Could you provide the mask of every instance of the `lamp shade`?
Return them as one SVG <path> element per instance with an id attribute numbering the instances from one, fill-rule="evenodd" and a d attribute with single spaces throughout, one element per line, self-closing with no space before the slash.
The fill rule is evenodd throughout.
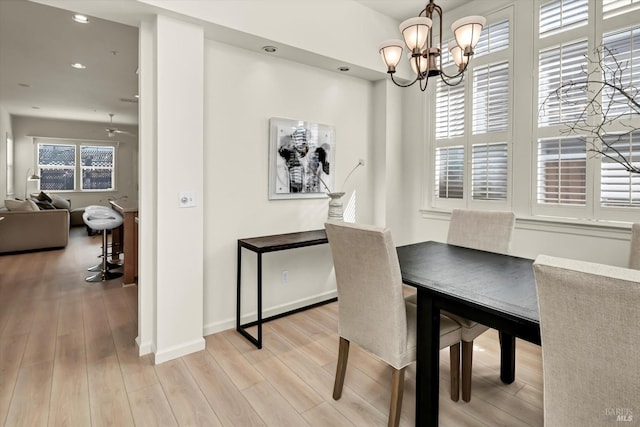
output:
<path id="1" fill-rule="evenodd" d="M 422 56 L 414 57 L 408 54 L 408 59 L 415 74 L 418 76 L 424 75 L 428 68 L 428 59 Z"/>
<path id="2" fill-rule="evenodd" d="M 449 50 L 453 60 L 458 67 L 460 69 L 464 68 L 469 61 L 469 56 L 465 55 L 461 47 L 457 44 L 455 40 L 451 40 L 448 45 Z"/>
<path id="3" fill-rule="evenodd" d="M 395 70 L 395 68 L 401 59 L 403 50 L 403 43 L 401 40 L 397 40 L 389 40 L 382 42 L 379 46 L 379 51 L 382 59 L 385 64 L 389 70 Z"/>
<path id="4" fill-rule="evenodd" d="M 400 24 L 399 29 L 402 34 L 406 44 L 410 51 L 415 54 L 421 50 L 425 44 L 428 36 L 429 31 L 432 25 L 432 20 L 425 17 L 415 17 L 406 20 Z"/>
<path id="5" fill-rule="evenodd" d="M 467 55 L 472 52 L 479 40 L 482 29 L 486 23 L 486 18 L 479 16 L 469 16 L 460 19 L 454 22 L 451 27 L 452 31 L 454 34 L 457 44 L 461 47 L 463 54 Z"/>

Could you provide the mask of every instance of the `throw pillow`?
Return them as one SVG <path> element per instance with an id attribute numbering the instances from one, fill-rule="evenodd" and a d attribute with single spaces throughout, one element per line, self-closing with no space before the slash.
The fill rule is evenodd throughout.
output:
<path id="1" fill-rule="evenodd" d="M 53 194 L 51 196 L 53 206 L 58 209 L 64 209 L 69 210 L 70 208 L 70 202 L 67 200 L 57 195 Z"/>
<path id="2" fill-rule="evenodd" d="M 38 206 L 31 200 L 23 200 L 25 201 L 20 200 L 6 199 L 4 202 L 6 208 L 10 211 L 39 211 Z"/>
<path id="3" fill-rule="evenodd" d="M 52 199 L 45 193 L 41 191 L 38 195 L 37 198 L 38 201 L 41 201 L 52 202 Z"/>
<path id="4" fill-rule="evenodd" d="M 51 202 L 45 201 L 34 200 L 34 201 L 40 210 L 55 210 L 56 208 Z"/>

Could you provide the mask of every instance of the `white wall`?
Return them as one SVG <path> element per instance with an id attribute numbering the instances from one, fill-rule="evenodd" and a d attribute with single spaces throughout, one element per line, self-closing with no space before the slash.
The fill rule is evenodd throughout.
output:
<path id="1" fill-rule="evenodd" d="M 372 83 L 334 72 L 330 72 L 208 40 L 205 47 L 205 117 L 204 184 L 205 224 L 204 233 L 205 255 L 205 287 L 204 292 L 205 334 L 233 327 L 235 320 L 237 239 L 241 238 L 323 228 L 327 215 L 328 199 L 268 200 L 268 171 L 269 117 L 306 120 L 336 126 L 336 184 L 341 185 L 349 171 L 363 158 L 367 166 L 357 169 L 347 183 L 345 201 L 357 191 L 357 221 L 372 222 L 373 184 L 367 179 L 372 162 Z M 330 251 L 328 245 L 264 254 L 263 261 L 264 311 L 266 315 L 294 308 L 301 304 L 336 295 Z M 243 314 L 255 312 L 255 253 L 243 251 Z M 281 284 L 281 270 L 289 271 L 288 284 Z"/>
<path id="2" fill-rule="evenodd" d="M 89 192 L 85 193 L 77 192 L 63 193 L 65 198 L 70 199 L 72 208 L 96 204 L 108 204 L 108 200 L 126 197 L 135 200 L 137 196 L 137 182 L 138 156 L 137 137 L 122 134 L 113 139 L 107 139 L 104 123 L 50 119 L 22 116 L 12 116 L 12 121 L 15 155 L 15 169 L 14 173 L 15 187 L 15 197 L 24 197 L 27 172 L 29 168 L 36 169 L 36 148 L 33 141 L 33 136 L 87 140 L 98 140 L 111 142 L 119 141 L 118 152 L 116 162 L 116 179 L 117 191 L 107 192 Z M 137 127 L 127 126 L 118 126 L 122 129 L 137 135 Z"/>

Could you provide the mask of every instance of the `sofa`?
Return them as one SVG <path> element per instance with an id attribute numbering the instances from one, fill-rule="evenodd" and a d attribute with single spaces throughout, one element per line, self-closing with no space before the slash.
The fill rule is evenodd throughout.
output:
<path id="1" fill-rule="evenodd" d="M 65 209 L 57 209 L 53 210 L 36 210 L 32 211 L 12 210 L 0 210 L 0 220 L 0 253 L 64 247 L 68 244 L 70 220 L 70 212 Z"/>

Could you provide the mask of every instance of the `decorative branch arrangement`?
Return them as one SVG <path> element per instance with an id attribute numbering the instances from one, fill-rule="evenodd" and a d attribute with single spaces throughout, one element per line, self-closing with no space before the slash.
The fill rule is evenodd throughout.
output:
<path id="1" fill-rule="evenodd" d="M 345 179 L 343 183 L 342 187 L 343 189 L 347 181 L 354 171 L 360 166 L 364 166 L 364 160 L 360 159 L 356 165 L 354 166 Z M 318 178 L 326 190 L 328 194 L 332 194 L 333 193 L 329 188 L 322 178 L 320 177 L 319 173 L 317 174 Z"/>
<path id="2" fill-rule="evenodd" d="M 633 86 L 633 78 L 628 62 L 616 57 L 616 52 L 606 46 L 601 46 L 595 49 L 593 59 L 587 56 L 588 66 L 582 70 L 584 78 L 563 84 L 545 98 L 541 105 L 539 113 L 541 117 L 545 114 L 546 107 L 553 105 L 578 107 L 579 114 L 566 123 L 567 129 L 561 132 L 565 134 L 584 135 L 589 137 L 589 152 L 605 157 L 619 164 L 629 173 L 640 174 L 640 166 L 633 163 L 631 159 L 616 148 L 617 144 L 634 132 L 640 131 L 640 127 L 632 123 L 632 118 L 640 115 L 640 88 Z"/>

